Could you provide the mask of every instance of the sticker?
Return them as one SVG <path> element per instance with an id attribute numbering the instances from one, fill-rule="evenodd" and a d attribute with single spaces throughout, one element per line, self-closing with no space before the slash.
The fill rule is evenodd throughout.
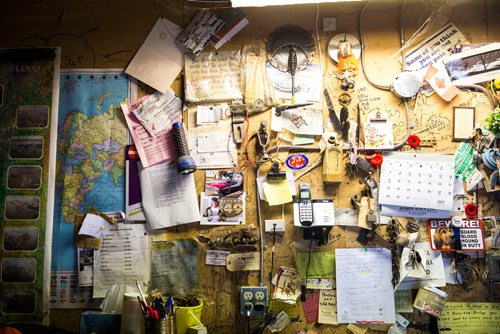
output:
<path id="1" fill-rule="evenodd" d="M 462 250 L 465 251 L 480 251 L 485 249 L 484 234 L 483 224 L 481 219 L 464 219 L 460 220 L 446 219 L 428 219 L 428 230 L 431 241 L 431 249 L 435 250 L 448 251 Z"/>
<path id="2" fill-rule="evenodd" d="M 135 146 L 136 145 L 127 145 L 126 148 L 126 152 L 127 152 L 126 156 L 126 160 L 140 160 L 139 157 L 138 152 Z"/>
<path id="3" fill-rule="evenodd" d="M 37 249 L 38 237 L 38 229 L 34 227 L 5 227 L 3 235 L 3 249 L 6 251 L 34 251 Z"/>
<path id="4" fill-rule="evenodd" d="M 48 125 L 49 114 L 47 106 L 39 105 L 41 106 L 19 106 L 16 111 L 16 124 L 18 128 L 46 128 Z"/>
<path id="5" fill-rule="evenodd" d="M 41 159 L 43 156 L 43 146 L 44 140 L 42 137 L 34 136 L 24 136 L 22 137 L 12 137 L 10 145 L 9 155 L 11 159 Z"/>
<path id="6" fill-rule="evenodd" d="M 308 159 L 305 155 L 301 154 L 292 154 L 287 158 L 286 163 L 287 167 L 294 170 L 298 170 L 302 169 L 306 167 L 308 163 Z"/>

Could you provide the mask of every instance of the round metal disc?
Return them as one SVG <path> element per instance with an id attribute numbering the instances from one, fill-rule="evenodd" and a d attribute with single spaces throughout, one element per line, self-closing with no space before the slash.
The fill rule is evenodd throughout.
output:
<path id="1" fill-rule="evenodd" d="M 397 96 L 401 98 L 413 98 L 417 94 L 421 87 L 420 81 L 418 77 L 412 72 L 407 71 L 403 71 L 395 78 L 392 84 L 391 89 L 395 94 Z"/>
<path id="2" fill-rule="evenodd" d="M 361 47 L 360 43 L 356 37 L 351 34 L 347 33 L 343 33 L 335 36 L 331 39 L 327 47 L 327 51 L 330 57 L 334 63 L 338 63 L 338 57 L 339 59 L 338 50 L 338 46 L 340 42 L 346 41 L 350 43 L 352 52 L 356 59 L 359 59 L 361 51 Z"/>

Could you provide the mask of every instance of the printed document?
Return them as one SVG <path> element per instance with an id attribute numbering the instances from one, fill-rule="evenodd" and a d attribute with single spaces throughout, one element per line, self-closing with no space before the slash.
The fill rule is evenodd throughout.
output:
<path id="1" fill-rule="evenodd" d="M 113 225 L 105 237 L 102 248 L 94 251 L 94 275 L 93 298 L 104 298 L 109 288 L 116 284 L 126 284 L 134 286 L 136 280 L 143 281 L 149 281 L 150 265 L 149 239 L 146 229 L 145 224 L 134 224 L 120 223 L 122 224 Z"/>
<path id="2" fill-rule="evenodd" d="M 200 217 L 195 184 L 194 178 L 193 174 L 179 174 L 177 170 L 177 164 L 173 161 L 167 161 L 144 169 L 139 163 L 139 171 L 142 197 L 145 214 L 149 230 L 164 228 L 192 222 L 200 221 Z"/>

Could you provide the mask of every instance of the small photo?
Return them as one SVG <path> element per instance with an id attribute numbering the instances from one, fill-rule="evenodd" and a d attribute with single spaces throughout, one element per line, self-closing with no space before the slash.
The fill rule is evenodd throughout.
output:
<path id="1" fill-rule="evenodd" d="M 200 193 L 200 212 L 201 218 L 200 225 L 237 225 L 245 223 L 245 192 L 234 196 L 233 195 L 223 196 L 208 196 L 204 193 Z"/>
<path id="2" fill-rule="evenodd" d="M 48 125 L 49 114 L 47 106 L 18 106 L 16 113 L 16 124 L 18 128 L 46 128 Z"/>
<path id="3" fill-rule="evenodd" d="M 205 192 L 206 196 L 224 196 L 236 193 L 241 193 L 243 190 L 243 185 L 244 177 L 243 172 L 236 172 L 225 170 L 215 170 L 213 171 L 206 171 Z"/>
<path id="4" fill-rule="evenodd" d="M 36 298 L 36 294 L 34 290 L 3 289 L 1 293 L 2 305 L 2 313 L 15 313 L 32 314 L 35 312 Z"/>
<path id="5" fill-rule="evenodd" d="M 44 141 L 42 137 L 36 136 L 25 136 L 21 137 L 12 137 L 10 144 L 10 149 L 9 154 L 11 159 L 41 159 L 43 156 L 43 147 Z"/>
<path id="6" fill-rule="evenodd" d="M 19 282 L 26 283 L 31 283 L 35 281 L 36 275 L 36 260 L 32 258 L 4 258 L 1 263 L 1 276 L 2 282 L 7 283 L 15 283 Z"/>
<path id="7" fill-rule="evenodd" d="M 33 251 L 37 249 L 38 239 L 38 229 L 34 227 L 5 227 L 3 235 L 3 249 L 6 251 Z"/>
<path id="8" fill-rule="evenodd" d="M 5 215 L 6 219 L 14 220 L 31 219 L 38 219 L 39 215 L 40 205 L 40 198 L 36 196 L 7 196 L 6 200 L 6 204 Z"/>
<path id="9" fill-rule="evenodd" d="M 11 189 L 39 189 L 41 184 L 41 175 L 42 170 L 40 166 L 11 166 L 8 168 L 7 179 L 7 187 Z"/>

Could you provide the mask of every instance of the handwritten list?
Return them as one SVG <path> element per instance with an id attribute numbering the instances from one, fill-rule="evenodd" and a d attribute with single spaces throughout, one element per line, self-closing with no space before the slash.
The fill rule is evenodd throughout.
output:
<path id="1" fill-rule="evenodd" d="M 395 310 L 393 288 L 391 282 L 392 275 L 391 266 L 391 254 L 390 250 L 383 248 L 352 248 L 348 249 L 336 249 L 335 254 L 337 279 L 337 303 L 338 323 L 395 323 Z"/>
<path id="2" fill-rule="evenodd" d="M 475 334 L 479 333 L 484 334 L 495 333 L 499 333 L 500 315 L 500 303 L 476 303 L 454 302 L 447 302 L 444 310 L 438 322 L 440 332 L 445 332 L 451 334 Z"/>

